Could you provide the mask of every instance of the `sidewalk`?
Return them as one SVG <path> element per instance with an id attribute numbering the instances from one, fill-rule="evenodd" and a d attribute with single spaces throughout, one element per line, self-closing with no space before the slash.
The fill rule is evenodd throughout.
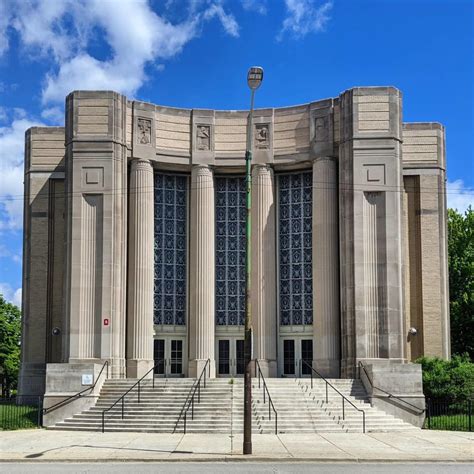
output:
<path id="1" fill-rule="evenodd" d="M 425 430 L 405 432 L 375 433 L 341 433 L 258 435 L 253 436 L 253 456 L 241 456 L 242 436 L 198 434 L 105 433 L 53 431 L 41 430 L 0 432 L 0 461 L 45 461 L 90 462 L 119 461 L 292 461 L 399 462 L 403 461 L 418 462 L 435 461 L 444 462 L 474 462 L 474 433 L 431 431 Z"/>

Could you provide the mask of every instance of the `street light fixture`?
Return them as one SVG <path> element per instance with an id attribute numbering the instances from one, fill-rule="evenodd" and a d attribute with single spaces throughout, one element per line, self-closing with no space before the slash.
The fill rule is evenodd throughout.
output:
<path id="1" fill-rule="evenodd" d="M 261 85 L 263 78 L 263 68 L 255 66 L 249 69 L 247 76 L 247 81 L 248 85 L 251 90 L 251 102 L 247 126 L 247 141 L 245 158 L 246 162 L 246 277 L 245 300 L 245 323 L 244 346 L 244 362 L 245 366 L 244 383 L 244 423 L 243 454 L 252 454 L 252 410 L 251 401 L 252 397 L 251 376 L 251 350 L 252 332 L 250 300 L 251 278 L 251 168 L 253 137 L 253 118 L 254 96 L 255 92 Z"/>

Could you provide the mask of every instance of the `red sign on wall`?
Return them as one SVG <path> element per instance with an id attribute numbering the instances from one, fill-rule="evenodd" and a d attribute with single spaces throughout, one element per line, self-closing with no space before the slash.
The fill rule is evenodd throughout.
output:
<path id="1" fill-rule="evenodd" d="M 102 321 L 104 322 L 104 326 L 108 326 L 109 324 L 109 320 L 110 319 L 106 318 Z"/>

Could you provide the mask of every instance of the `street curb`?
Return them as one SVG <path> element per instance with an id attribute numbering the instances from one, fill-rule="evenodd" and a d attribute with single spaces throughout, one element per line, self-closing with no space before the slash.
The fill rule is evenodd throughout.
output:
<path id="1" fill-rule="evenodd" d="M 409 458 L 405 459 L 381 458 L 349 458 L 345 459 L 337 458 L 311 458 L 307 457 L 301 458 L 281 458 L 258 456 L 250 456 L 236 455 L 236 457 L 229 456 L 220 458 L 206 458 L 202 457 L 196 458 L 165 458 L 147 459 L 115 458 L 93 459 L 75 458 L 61 459 L 15 459 L 11 458 L 7 459 L 0 459 L 0 463 L 69 463 L 93 464 L 104 463 L 226 463 L 233 462 L 250 463 L 254 462 L 258 463 L 262 462 L 295 463 L 335 463 L 344 464 L 353 463 L 370 464 L 387 463 L 394 464 L 421 463 L 425 464 L 458 463 L 463 464 L 474 463 L 474 459 L 417 459 Z"/>

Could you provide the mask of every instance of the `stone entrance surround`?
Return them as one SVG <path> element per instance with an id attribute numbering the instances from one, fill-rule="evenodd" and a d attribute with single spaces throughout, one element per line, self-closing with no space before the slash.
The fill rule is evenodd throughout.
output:
<path id="1" fill-rule="evenodd" d="M 358 377 L 358 362 L 364 360 L 376 365 L 379 360 L 401 366 L 390 371 L 390 387 L 405 365 L 418 382 L 419 373 L 404 364 L 422 355 L 450 356 L 447 287 L 444 127 L 436 123 L 402 124 L 402 96 L 394 87 L 364 87 L 347 90 L 335 98 L 293 107 L 255 110 L 254 122 L 252 273 L 253 358 L 258 359 L 265 374 L 273 378 L 281 374 L 280 334 L 303 336 L 313 339 L 313 367 L 328 377 Z M 184 375 L 198 376 L 207 359 L 211 359 L 211 377 L 216 375 L 216 339 L 226 328 L 216 326 L 215 176 L 242 176 L 248 112 L 170 108 L 132 100 L 111 91 L 74 91 L 66 98 L 66 127 L 32 128 L 26 132 L 23 336 L 20 394 L 26 395 L 54 393 L 57 398 L 75 390 L 85 364 L 99 366 L 108 359 L 112 378 L 140 377 L 153 366 L 153 336 L 172 335 L 174 329 L 154 325 L 154 172 L 177 173 L 189 176 L 186 324 L 181 333 L 185 346 Z M 312 173 L 312 326 L 280 327 L 278 175 L 303 171 Z M 55 364 L 50 380 L 57 378 L 58 363 L 75 379 L 70 389 L 45 386 L 49 364 Z"/>

